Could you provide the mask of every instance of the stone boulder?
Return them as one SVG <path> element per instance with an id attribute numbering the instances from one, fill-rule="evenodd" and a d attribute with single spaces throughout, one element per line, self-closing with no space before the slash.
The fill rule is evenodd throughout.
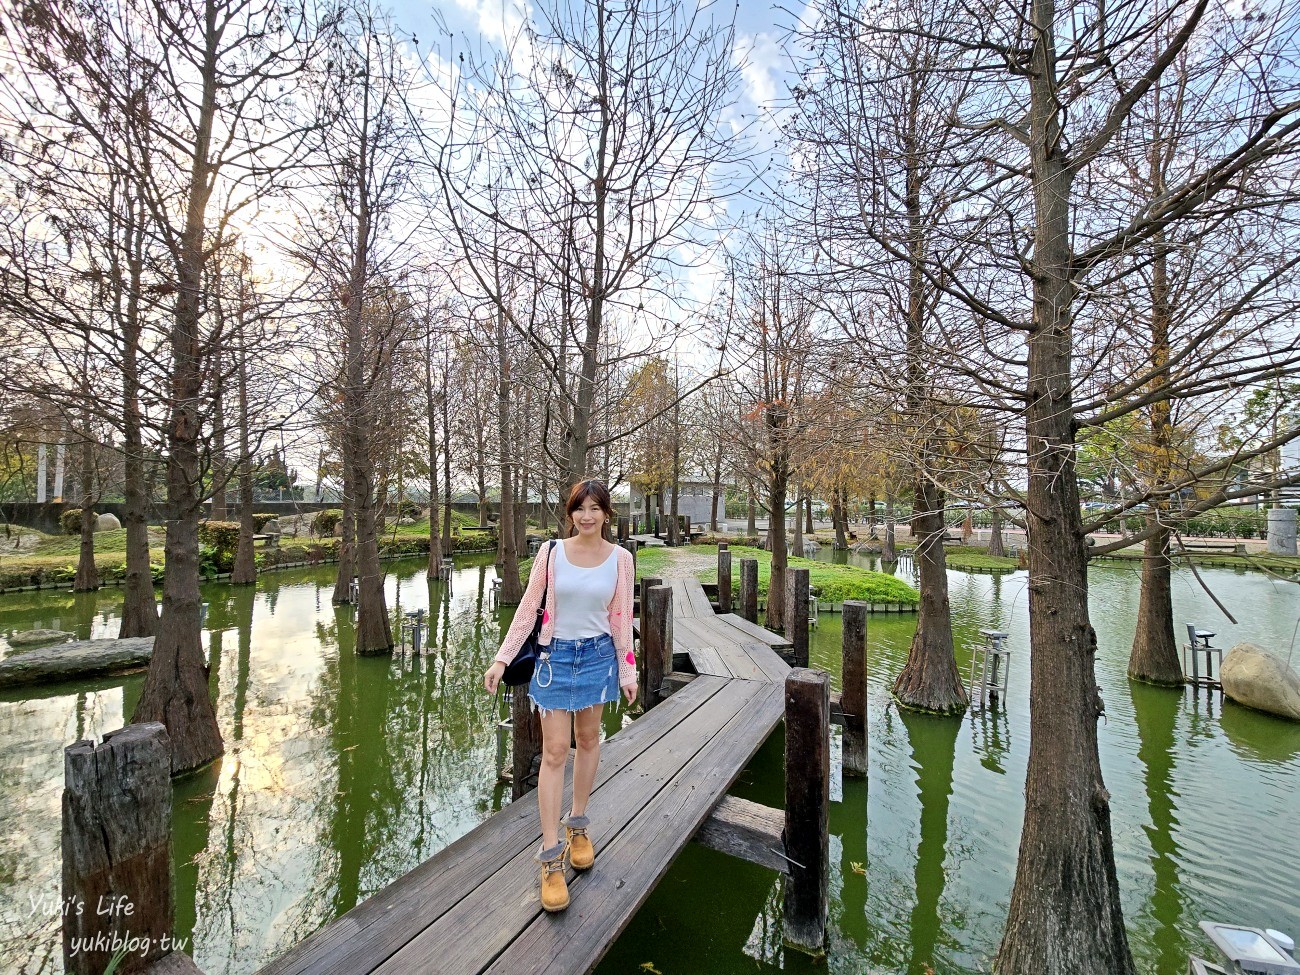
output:
<path id="1" fill-rule="evenodd" d="M 51 629 L 33 629 L 16 632 L 7 638 L 8 643 L 13 647 L 24 647 L 71 640 L 75 638 L 75 634 L 66 631 Z"/>
<path id="2" fill-rule="evenodd" d="M 1220 678 L 1224 692 L 1229 698 L 1244 706 L 1300 722 L 1300 676 L 1283 660 L 1260 647 L 1246 642 L 1233 647 L 1226 656 L 1221 667 Z"/>
<path id="3" fill-rule="evenodd" d="M 264 523 L 260 533 L 267 534 L 281 534 L 282 530 L 280 522 L 278 518 L 272 518 Z"/>
<path id="4" fill-rule="evenodd" d="M 804 541 L 802 553 L 804 557 L 811 557 L 816 555 L 821 550 L 821 546 L 817 541 L 809 539 Z"/>
<path id="5" fill-rule="evenodd" d="M 121 522 L 113 513 L 102 513 L 97 515 L 96 519 L 95 530 L 97 532 L 121 530 L 122 526 Z"/>

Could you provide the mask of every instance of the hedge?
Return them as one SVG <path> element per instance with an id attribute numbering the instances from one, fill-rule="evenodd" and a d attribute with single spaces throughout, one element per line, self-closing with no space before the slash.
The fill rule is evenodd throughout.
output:
<path id="1" fill-rule="evenodd" d="M 82 509 L 78 508 L 70 508 L 63 511 L 60 516 L 60 526 L 63 532 L 68 535 L 80 535 L 81 529 Z"/>
<path id="2" fill-rule="evenodd" d="M 318 512 L 312 520 L 312 531 L 316 534 L 323 537 L 331 536 L 343 518 L 343 511 L 339 509 L 326 509 Z"/>

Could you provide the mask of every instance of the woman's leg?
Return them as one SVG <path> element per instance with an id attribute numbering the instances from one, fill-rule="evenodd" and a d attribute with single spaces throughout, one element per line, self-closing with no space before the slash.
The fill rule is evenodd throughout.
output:
<path id="1" fill-rule="evenodd" d="M 570 745 L 572 713 L 561 709 L 555 709 L 542 712 L 541 723 L 543 740 L 542 761 L 539 773 L 537 790 L 540 822 L 543 836 L 543 848 L 548 849 L 557 844 L 564 782 L 564 772 Z"/>
<path id="2" fill-rule="evenodd" d="M 600 733 L 603 704 L 598 704 L 574 713 L 574 736 L 578 747 L 574 765 L 572 815 L 584 816 L 599 762 Z"/>

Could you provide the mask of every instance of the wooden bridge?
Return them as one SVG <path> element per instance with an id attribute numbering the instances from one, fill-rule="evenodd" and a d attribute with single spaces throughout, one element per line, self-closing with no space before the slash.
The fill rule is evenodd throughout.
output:
<path id="1" fill-rule="evenodd" d="M 807 763 L 814 780 L 829 779 L 829 750 L 824 727 L 829 715 L 827 675 L 793 670 L 778 652 L 791 646 L 783 638 L 735 614 L 717 614 L 698 580 L 674 578 L 648 591 L 669 612 L 647 633 L 643 606 L 642 653 L 655 656 L 663 679 L 651 691 L 650 710 L 606 741 L 588 812 L 598 863 L 589 873 L 568 873 L 572 902 L 567 911 L 552 916 L 540 910 L 537 867 L 532 857 L 541 843 L 535 801 L 515 802 L 262 969 L 259 975 L 361 975 L 365 973 L 440 975 L 587 973 L 596 965 L 688 842 L 693 839 L 781 871 L 790 863 L 817 860 L 816 849 L 797 857 L 783 845 L 782 832 L 788 813 L 726 796 L 730 787 L 785 714 L 789 689 L 803 679 L 809 700 L 824 702 L 809 740 L 794 734 L 794 746 L 811 749 Z M 823 851 L 819 864 L 822 902 L 811 905 L 818 951 L 825 923 L 826 782 L 820 789 L 801 783 L 799 792 L 815 819 L 820 804 L 820 840 L 816 822 L 810 832 Z"/>

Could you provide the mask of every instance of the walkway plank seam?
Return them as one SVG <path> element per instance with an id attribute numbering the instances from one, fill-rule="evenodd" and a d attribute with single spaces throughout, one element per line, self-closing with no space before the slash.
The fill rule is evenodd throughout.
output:
<path id="1" fill-rule="evenodd" d="M 534 852 L 541 840 L 534 801 L 511 804 L 338 919 L 327 925 L 261 969 L 257 975 L 414 975 L 420 973 L 531 975 L 546 972 L 587 972 L 596 965 L 783 716 L 784 680 L 790 669 L 772 647 L 782 639 L 731 614 L 716 616 L 698 580 L 672 579 L 674 650 L 687 653 L 700 676 L 605 742 L 589 811 L 599 864 L 589 875 L 569 874 L 574 903 L 564 914 L 546 915 L 540 908 Z"/>

